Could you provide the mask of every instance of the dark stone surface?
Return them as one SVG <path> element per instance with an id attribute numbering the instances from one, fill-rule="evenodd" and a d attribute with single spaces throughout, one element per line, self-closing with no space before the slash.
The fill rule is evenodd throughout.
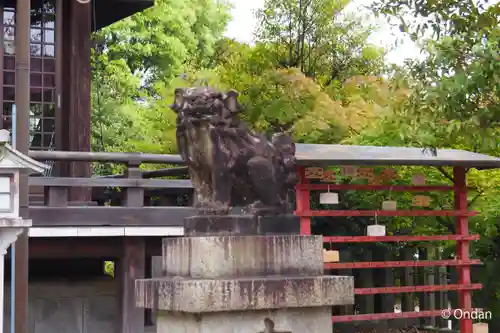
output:
<path id="1" fill-rule="evenodd" d="M 184 222 L 185 236 L 209 236 L 232 235 L 295 235 L 300 234 L 300 221 L 299 217 L 292 215 L 260 216 L 250 215 L 203 215 L 185 218 Z"/>
<path id="2" fill-rule="evenodd" d="M 238 116 L 242 109 L 237 100 L 238 93 L 234 91 L 222 92 L 206 87 L 198 87 L 186 89 L 176 89 L 174 102 L 170 108 L 177 114 L 176 135 L 179 153 L 187 165 L 194 190 L 195 205 L 199 214 L 230 215 L 231 206 L 238 204 L 245 205 L 247 212 L 258 215 L 284 213 L 289 210 L 288 195 L 296 182 L 295 167 L 295 145 L 291 136 L 284 133 L 275 133 L 270 139 L 263 135 L 252 131 Z"/>

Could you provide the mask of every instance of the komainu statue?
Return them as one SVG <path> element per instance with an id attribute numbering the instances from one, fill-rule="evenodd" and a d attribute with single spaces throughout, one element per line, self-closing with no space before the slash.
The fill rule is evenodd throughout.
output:
<path id="1" fill-rule="evenodd" d="M 288 207 L 287 194 L 295 182 L 295 145 L 291 137 L 283 133 L 275 133 L 270 141 L 263 135 L 253 133 L 239 118 L 237 114 L 243 110 L 237 100 L 238 93 L 234 91 L 222 92 L 206 87 L 176 89 L 174 102 L 171 108 L 177 113 L 177 139 L 178 149 L 182 157 L 186 161 L 195 193 L 195 205 L 198 209 L 199 214 L 215 214 L 220 215 L 229 214 L 230 209 L 237 202 L 244 205 L 247 213 L 263 215 L 284 213 Z"/>

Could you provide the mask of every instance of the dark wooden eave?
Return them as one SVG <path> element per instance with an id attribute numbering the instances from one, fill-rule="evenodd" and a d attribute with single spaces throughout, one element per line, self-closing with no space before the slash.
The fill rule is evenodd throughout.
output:
<path id="1" fill-rule="evenodd" d="M 94 22 L 94 13 L 92 10 L 90 19 L 92 23 L 92 30 L 94 31 L 110 25 L 116 22 L 132 15 L 138 12 L 140 12 L 154 5 L 154 0 L 93 0 L 93 4 L 95 4 L 95 25 Z M 9 7 L 14 7 L 17 0 L 0 0 L 0 6 Z M 32 0 L 32 7 L 39 7 L 42 0 Z"/>
<path id="2" fill-rule="evenodd" d="M 93 0 L 95 4 L 95 19 L 96 23 L 94 27 L 94 18 L 92 18 L 92 31 L 98 30 L 109 25 L 132 15 L 138 12 L 140 12 L 154 5 L 154 0 Z"/>

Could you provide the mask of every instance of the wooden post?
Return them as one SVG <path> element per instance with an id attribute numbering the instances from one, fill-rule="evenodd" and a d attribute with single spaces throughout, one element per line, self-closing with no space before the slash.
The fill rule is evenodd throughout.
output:
<path id="1" fill-rule="evenodd" d="M 455 190 L 455 208 L 457 211 L 464 212 L 468 210 L 467 190 L 466 179 L 466 170 L 462 167 L 456 167 L 453 169 Z M 458 293 L 459 307 L 464 310 L 471 312 L 472 310 L 472 295 L 470 290 L 460 290 Z M 457 241 L 456 256 L 457 254 L 457 260 L 469 261 L 469 241 Z M 458 216 L 456 219 L 456 231 L 458 235 L 466 236 L 469 235 L 468 216 Z M 458 284 L 471 284 L 470 266 L 457 267 L 458 279 Z M 462 318 L 460 321 L 460 333 L 473 333 L 472 319 Z"/>
<path id="2" fill-rule="evenodd" d="M 130 187 L 126 189 L 125 198 L 125 202 L 127 207 L 140 207 L 144 206 L 144 189 L 138 187 L 136 188 Z M 141 179 L 142 175 L 141 171 L 139 167 L 141 163 L 140 161 L 130 161 L 127 166 L 127 170 L 125 172 L 125 177 L 133 179 Z"/>
<path id="3" fill-rule="evenodd" d="M 350 249 L 340 250 L 340 261 L 343 262 L 352 262 L 352 254 Z M 353 315 L 354 313 L 354 306 L 352 305 L 346 305 L 340 307 L 339 315 Z M 351 269 L 345 269 L 343 270 L 339 270 L 338 274 L 341 276 L 353 276 L 353 270 Z"/>
<path id="4" fill-rule="evenodd" d="M 296 190 L 296 210 L 299 212 L 307 211 L 310 210 L 310 191 L 306 189 Z M 311 235 L 311 217 L 304 217 L 300 216 L 300 235 Z M 308 184 L 310 180 L 305 177 L 305 167 L 299 167 L 297 171 L 299 178 L 298 184 Z"/>
<path id="5" fill-rule="evenodd" d="M 29 146 L 29 123 L 30 81 L 30 18 L 31 2 L 24 0 L 17 0 L 16 13 L 16 26 L 15 47 L 16 69 L 16 96 L 15 98 L 17 110 L 16 117 L 16 149 L 27 155 Z M 14 325 L 16 333 L 27 333 L 28 311 L 28 263 L 29 259 L 28 236 L 28 230 L 26 229 L 20 234 L 15 246 L 15 288 L 14 292 L 15 302 L 14 311 L 15 309 Z M 28 176 L 25 174 L 19 176 L 19 192 L 20 216 L 26 220 L 28 217 Z"/>
<path id="6" fill-rule="evenodd" d="M 375 309 L 375 313 L 389 313 L 394 312 L 395 296 L 394 294 L 378 294 L 374 295 Z M 393 268 L 374 269 L 374 287 L 390 287 L 394 286 L 393 272 Z M 390 249 L 384 246 L 378 246 L 374 252 L 374 259 L 377 261 L 392 261 Z M 398 320 L 380 320 L 378 327 L 393 327 L 398 324 Z"/>
<path id="7" fill-rule="evenodd" d="M 90 152 L 91 148 L 91 66 L 90 62 L 91 52 L 91 31 L 92 5 L 98 1 L 80 3 L 76 1 L 64 1 L 63 11 L 57 10 L 56 16 L 64 15 L 62 24 L 63 32 L 62 38 L 64 42 L 61 46 L 64 59 L 57 59 L 56 62 L 62 62 L 61 67 L 64 74 L 62 78 L 62 108 L 60 124 L 65 124 L 59 129 L 61 145 L 58 149 L 67 151 Z M 88 178 L 91 173 L 91 164 L 86 161 L 71 161 L 65 167 L 66 176 Z M 75 202 L 90 202 L 91 194 L 90 188 L 80 187 L 72 187 L 69 192 L 69 200 Z"/>
<path id="8" fill-rule="evenodd" d="M 426 271 L 425 281 L 426 285 L 435 285 L 437 269 L 436 267 L 428 267 Z M 429 292 L 426 296 L 426 305 L 429 310 L 436 310 L 436 292 Z M 428 260 L 436 260 L 436 251 L 428 247 L 427 252 L 427 256 Z M 429 317 L 427 324 L 431 327 L 436 327 L 436 317 Z"/>
<path id="9" fill-rule="evenodd" d="M 448 292 L 448 297 L 450 305 L 451 303 L 451 308 L 454 309 L 460 308 L 458 296 L 458 292 L 456 291 L 450 291 L 452 292 Z M 457 274 L 458 268 L 456 267 L 447 267 L 447 269 L 450 279 L 451 284 L 457 284 L 459 283 L 458 278 L 458 272 Z M 460 321 L 452 317 L 450 318 L 451 320 L 451 324 L 452 330 L 459 331 L 460 329 Z"/>
<path id="10" fill-rule="evenodd" d="M 448 292 L 444 291 L 440 291 L 438 294 L 437 303 L 436 305 L 438 309 L 447 309 L 448 307 Z M 438 280 L 438 285 L 444 285 L 448 284 L 448 277 L 447 268 L 445 267 L 439 267 L 438 270 L 438 276 L 437 274 Z M 448 320 L 442 318 L 438 318 L 437 323 L 437 328 L 448 328 Z M 440 257 L 442 260 L 441 256 Z"/>
<path id="11" fill-rule="evenodd" d="M 426 277 L 427 271 L 427 267 L 416 268 L 416 270 L 418 273 L 415 285 L 425 285 L 427 280 Z M 417 293 L 418 297 L 419 311 L 429 310 L 427 300 L 428 296 L 426 292 Z M 427 248 L 420 246 L 418 249 L 418 260 L 423 261 L 428 260 L 428 253 Z M 428 318 L 424 317 L 419 320 L 421 328 L 428 326 Z"/>
<path id="12" fill-rule="evenodd" d="M 375 311 L 375 299 L 374 295 L 364 295 L 360 297 L 362 297 L 360 306 L 362 314 L 373 314 Z M 373 288 L 373 269 L 365 269 L 361 275 L 361 288 Z M 363 261 L 373 261 L 372 250 L 371 247 L 368 251 L 366 248 L 363 254 Z"/>
<path id="13" fill-rule="evenodd" d="M 68 188 L 66 187 L 58 187 L 56 186 L 52 187 L 48 187 L 48 186 L 44 188 L 44 197 L 45 205 L 53 207 L 66 207 L 68 204 Z"/>
<path id="14" fill-rule="evenodd" d="M 121 318 L 120 333 L 140 333 L 144 331 L 145 321 L 145 314 L 144 310 L 135 306 L 135 279 L 145 278 L 146 266 L 146 260 L 145 241 L 144 237 L 129 237 L 125 236 L 123 239 L 123 254 L 119 261 L 119 271 L 121 283 Z M 142 207 L 144 200 L 144 192 L 142 188 L 126 188 L 126 203 L 127 207 Z M 141 175 L 139 168 L 140 162 L 136 161 L 130 161 L 126 172 L 127 178 L 140 179 Z"/>
<path id="15" fill-rule="evenodd" d="M 381 312 L 387 313 L 394 312 L 395 298 L 395 294 L 382 294 L 380 298 L 380 308 Z M 390 287 L 394 286 L 394 272 L 393 268 L 386 268 L 381 271 L 380 276 L 381 280 L 379 281 L 381 287 Z M 392 252 L 387 248 L 380 249 L 381 253 L 382 261 L 386 261 L 388 262 L 393 260 L 392 256 Z"/>
<path id="16" fill-rule="evenodd" d="M 118 262 L 121 286 L 121 304 L 120 333 L 141 333 L 144 331 L 145 321 L 144 309 L 135 307 L 135 279 L 145 278 L 145 242 L 144 237 L 123 237 L 123 252 L 122 256 Z"/>
<path id="17" fill-rule="evenodd" d="M 414 306 L 413 297 L 413 293 L 404 293 L 402 298 L 402 302 L 401 306 L 402 312 L 411 312 L 415 311 Z M 413 270 L 411 267 L 403 268 L 403 284 L 401 285 L 408 286 L 414 286 L 414 281 Z M 414 249 L 408 248 L 403 251 L 404 260 L 413 260 Z"/>

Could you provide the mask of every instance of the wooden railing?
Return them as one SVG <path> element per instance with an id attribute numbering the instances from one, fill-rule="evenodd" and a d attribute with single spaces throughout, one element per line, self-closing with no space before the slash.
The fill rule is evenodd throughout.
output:
<path id="1" fill-rule="evenodd" d="M 192 188 L 191 183 L 188 179 L 153 179 L 159 177 L 186 174 L 186 168 L 182 159 L 177 155 L 144 154 L 140 153 L 39 151 L 29 151 L 29 157 L 41 161 L 70 162 L 93 162 L 122 164 L 124 168 L 124 174 L 105 176 L 95 176 L 90 178 L 76 177 L 47 177 L 35 176 L 29 178 L 30 193 L 37 189 L 43 189 L 43 203 L 36 205 L 34 201 L 30 202 L 30 215 L 35 225 L 48 226 L 67 226 L 84 225 L 88 226 L 107 225 L 111 226 L 126 225 L 146 225 L 150 226 L 181 225 L 184 217 L 192 215 L 194 211 L 188 204 L 181 206 L 178 202 L 179 197 L 190 197 Z M 76 204 L 69 200 L 69 193 L 72 188 L 88 188 L 92 190 L 92 199 L 88 202 L 80 202 Z M 140 169 L 141 164 L 164 164 L 176 166 L 181 166 L 168 169 L 145 171 Z"/>

